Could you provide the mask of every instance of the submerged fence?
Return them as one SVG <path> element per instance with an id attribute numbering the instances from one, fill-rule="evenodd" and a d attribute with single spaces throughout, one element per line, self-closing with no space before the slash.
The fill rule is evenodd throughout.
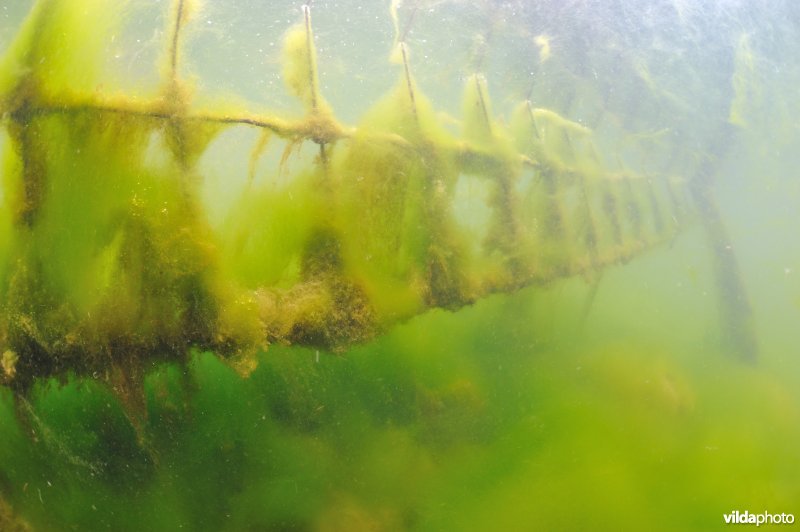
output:
<path id="1" fill-rule="evenodd" d="M 310 6 L 302 6 L 302 20 L 284 35 L 283 65 L 286 86 L 304 108 L 304 116 L 288 120 L 277 113 L 255 113 L 231 104 L 203 107 L 192 101 L 192 83 L 181 77 L 182 41 L 193 11 L 188 0 L 174 1 L 165 46 L 160 94 L 148 99 L 88 89 L 102 49 L 96 34 L 112 30 L 114 5 L 51 0 L 38 2 L 0 68 L 0 109 L 9 147 L 4 169 L 7 222 L 4 264 L 0 265 L 2 381 L 22 394 L 40 377 L 88 376 L 108 381 L 133 417 L 143 414 L 142 378 L 156 360 L 185 361 L 190 349 L 212 350 L 246 374 L 254 365 L 253 351 L 276 341 L 337 351 L 373 337 L 390 325 L 435 307 L 456 309 L 488 295 L 580 275 L 593 282 L 609 267 L 623 263 L 673 239 L 677 232 L 700 219 L 727 239 L 707 189 L 696 176 L 649 175 L 604 167 L 589 128 L 526 100 L 504 122 L 493 115 L 486 78 L 478 71 L 465 80 L 463 113 L 456 133 L 443 122 L 415 80 L 404 31 L 396 40 L 399 82 L 354 128 L 341 123 L 320 89 Z M 249 187 L 232 214 L 235 236 L 224 240 L 210 228 L 197 189 L 203 177 L 198 161 L 223 130 L 234 127 L 258 128 L 262 132 L 250 155 L 251 173 L 275 138 L 286 143 L 279 165 L 282 169 L 302 144 L 317 145 L 314 161 L 292 172 L 282 190 L 265 193 Z M 741 304 L 729 313 L 730 326 L 752 345 L 748 309 L 734 261 L 722 243 L 714 250 L 725 291 Z M 456 214 L 459 182 L 475 185 L 483 223 L 467 223 Z M 253 272 L 245 282 L 234 274 L 237 264 Z"/>

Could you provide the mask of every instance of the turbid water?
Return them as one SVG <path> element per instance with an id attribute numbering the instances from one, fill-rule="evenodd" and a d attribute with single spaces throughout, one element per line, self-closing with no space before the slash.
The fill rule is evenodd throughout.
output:
<path id="1" fill-rule="evenodd" d="M 798 105 L 800 14 L 793 2 L 683 2 L 313 2 L 126 2 L 49 0 L 0 6 L 0 147 L 3 153 L 0 223 L 0 427 L 0 530 L 715 530 L 735 511 L 786 521 L 800 513 L 800 367 L 796 326 L 800 313 L 800 205 Z"/>

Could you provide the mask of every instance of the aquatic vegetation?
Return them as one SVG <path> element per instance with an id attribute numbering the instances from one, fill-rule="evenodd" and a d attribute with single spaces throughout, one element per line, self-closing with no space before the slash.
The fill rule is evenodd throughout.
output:
<path id="1" fill-rule="evenodd" d="M 488 524 L 507 500 L 522 497 L 517 485 L 535 485 L 536 496 L 569 507 L 546 490 L 549 482 L 569 482 L 584 473 L 569 464 L 569 452 L 598 460 L 587 475 L 598 482 L 610 477 L 614 493 L 635 494 L 635 483 L 612 447 L 642 450 L 618 434 L 594 450 L 586 442 L 602 433 L 592 417 L 612 422 L 623 403 L 638 405 L 625 417 L 650 436 L 664 439 L 661 455 L 676 456 L 687 444 L 668 436 L 698 408 L 696 377 L 663 356 L 644 359 L 628 345 L 593 357 L 562 348 L 563 366 L 528 358 L 509 339 L 518 334 L 495 294 L 511 297 L 525 288 L 589 284 L 584 320 L 602 278 L 614 268 L 671 245 L 682 231 L 704 230 L 731 358 L 755 361 L 757 348 L 749 301 L 713 191 L 714 166 L 727 148 L 725 136 L 694 165 L 683 162 L 650 171 L 610 152 L 601 121 L 587 121 L 536 103 L 530 91 L 510 104 L 491 100 L 492 77 L 484 71 L 490 34 L 478 36 L 463 83 L 459 118 L 441 113 L 418 79 L 409 34 L 419 10 L 390 3 L 395 38 L 386 70 L 397 73 L 395 84 L 373 103 L 358 102 L 364 113 L 353 126 L 339 119 L 320 75 L 321 58 L 309 3 L 279 41 L 283 90 L 295 101 L 294 114 L 220 95 L 215 102 L 201 96 L 186 49 L 201 8 L 190 0 L 176 0 L 165 11 L 156 88 L 139 92 L 107 88 L 102 75 L 108 48 L 128 22 L 119 2 L 39 0 L 0 64 L 0 120 L 5 136 L 0 225 L 0 384 L 9 389 L 18 423 L 0 452 L 15 456 L 41 479 L 53 477 L 88 499 L 79 503 L 98 512 L 86 493 L 106 491 L 121 470 L 131 481 L 118 488 L 138 508 L 188 505 L 172 478 L 213 478 L 221 493 L 190 485 L 192 509 L 147 516 L 147 526 L 168 529 L 187 522 L 222 528 L 404 529 L 469 519 Z M 16 523 L 12 504 L 30 512 L 39 497 L 58 509 L 37 521 L 46 527 L 68 522 L 89 527 L 97 522 L 78 510 L 73 516 L 65 494 L 4 488 L 29 477 L 16 470 L 1 473 L 0 526 Z M 246 183 L 221 222 L 214 220 L 202 195 L 211 156 Z M 523 447 L 541 450 L 556 441 L 554 460 L 507 473 L 510 493 L 489 490 L 478 470 L 491 452 L 516 465 Z M 744 37 L 738 50 L 730 122 L 741 127 L 752 80 L 747 80 L 751 52 Z M 544 33 L 528 36 L 539 69 L 558 61 L 558 39 Z M 489 504 L 458 517 L 422 499 L 472 501 L 485 493 Z M 539 415 L 562 432 L 544 444 L 540 426 L 522 415 L 521 403 L 543 405 Z M 49 457 L 67 471 L 50 470 L 24 448 L 28 433 L 47 442 Z M 621 145 L 663 141 L 668 132 L 627 132 Z M 108 499 L 100 513 L 106 525 L 124 521 L 122 503 Z M 227 161 L 218 151 L 247 137 L 246 161 Z M 572 399 L 595 393 L 604 404 L 581 407 L 552 391 L 560 385 Z M 791 424 L 778 399 L 769 405 L 785 434 L 794 434 Z M 82 407 L 94 428 L 64 436 Z M 532 311 L 520 313 L 544 339 L 547 322 Z M 490 322 L 495 337 L 464 333 L 498 312 Z M 419 493 L 403 483 L 380 487 L 383 479 L 406 475 L 421 488 Z M 416 319 L 424 314 L 444 336 L 428 337 Z M 441 310 L 466 312 L 467 326 L 455 327 Z M 504 351 L 514 370 L 481 355 Z M 508 522 L 536 522 L 521 505 Z M 644 84 L 659 91 L 655 77 L 640 64 Z M 578 380 L 565 369 L 574 362 L 587 369 Z M 347 352 L 351 366 L 327 354 Z M 264 185 L 265 167 L 275 179 Z M 559 525 L 555 513 L 542 522 Z"/>

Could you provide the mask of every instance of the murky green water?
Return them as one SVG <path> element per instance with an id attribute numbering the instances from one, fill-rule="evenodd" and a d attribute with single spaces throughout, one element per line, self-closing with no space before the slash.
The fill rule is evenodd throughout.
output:
<path id="1" fill-rule="evenodd" d="M 796 326 L 800 313 L 800 204 L 798 106 L 800 13 L 793 3 L 575 2 L 314 2 L 311 7 L 318 82 L 283 83 L 307 58 L 301 3 L 208 2 L 187 21 L 172 74 L 168 54 L 175 6 L 142 0 L 127 2 L 117 22 L 105 17 L 108 2 L 48 1 L 45 38 L 15 39 L 32 2 L 0 7 L 0 107 L 3 111 L 0 246 L 2 387 L 0 410 L 0 528 L 26 530 L 715 530 L 730 512 L 800 514 L 800 367 Z M 513 117 L 526 98 L 540 109 L 532 152 Z M 265 145 L 260 125 L 207 126 L 211 114 L 279 122 Z M 499 191 L 507 173 L 517 211 L 505 219 Z M 343 125 L 338 138 L 327 137 L 326 109 Z M 286 31 L 299 23 L 295 56 L 286 53 Z M 558 184 L 548 189 L 544 162 L 552 155 Z M 397 54 L 396 42 L 405 43 L 412 85 Z M 582 232 L 589 210 L 598 247 Z M 684 190 L 685 208 L 664 192 Z M 653 203 L 637 187 L 653 182 Z"/>

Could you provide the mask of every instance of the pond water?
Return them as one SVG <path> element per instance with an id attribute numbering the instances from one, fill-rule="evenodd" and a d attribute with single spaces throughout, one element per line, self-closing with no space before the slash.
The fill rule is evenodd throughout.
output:
<path id="1" fill-rule="evenodd" d="M 714 530 L 740 518 L 792 522 L 800 510 L 800 336 L 800 208 L 800 99 L 800 8 L 790 0 L 769 2 L 438 0 L 271 2 L 43 0 L 0 6 L 0 431 L 0 530 Z"/>

